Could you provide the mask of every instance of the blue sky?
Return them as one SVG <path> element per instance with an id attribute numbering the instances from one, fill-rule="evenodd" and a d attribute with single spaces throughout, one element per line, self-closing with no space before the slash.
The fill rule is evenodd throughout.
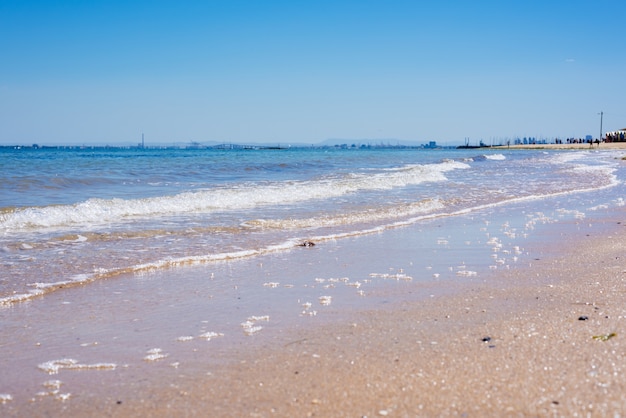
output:
<path id="1" fill-rule="evenodd" d="M 626 127 L 626 4 L 623 0 L 567 1 L 340 1 L 211 0 L 207 1 L 62 1 L 0 0 L 0 144 L 135 144 L 144 131 L 147 143 L 223 142 L 316 143 L 335 137 L 349 140 L 390 139 L 448 144 L 524 136 L 548 137 L 599 136 L 601 110 L 605 131 Z"/>

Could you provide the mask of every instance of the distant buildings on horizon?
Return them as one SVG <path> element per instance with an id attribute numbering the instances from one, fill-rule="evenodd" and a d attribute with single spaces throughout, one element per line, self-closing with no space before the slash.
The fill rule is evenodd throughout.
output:
<path id="1" fill-rule="evenodd" d="M 305 145 L 307 144 L 287 145 L 268 145 L 227 143 L 211 145 L 206 145 L 194 142 L 187 144 L 161 145 L 147 145 L 141 143 L 137 145 L 43 145 L 36 144 L 28 145 L 0 145 L 0 148 L 19 149 L 72 149 L 79 150 L 83 149 L 87 150 L 106 149 L 136 149 L 140 150 L 170 149 L 193 150 L 207 149 L 222 150 L 284 150 L 292 148 L 333 149 L 425 149 L 452 148 L 456 148 L 456 146 L 440 146 L 434 141 L 430 141 L 426 144 L 414 145 L 397 143 L 397 144 L 384 143 L 374 144 L 347 143 L 330 145 L 319 144 Z"/>
<path id="2" fill-rule="evenodd" d="M 272 149 L 277 150 L 293 148 L 347 149 L 383 149 L 387 148 L 400 149 L 448 149 L 457 148 L 457 145 L 440 145 L 435 141 L 419 144 L 411 141 L 389 140 L 345 140 L 335 139 L 316 144 L 303 144 L 299 143 L 294 145 L 282 144 L 273 145 L 263 144 L 242 144 L 236 143 L 204 144 L 194 141 L 186 143 L 175 143 L 170 145 L 162 144 L 146 145 L 142 134 L 142 141 L 136 145 L 40 145 L 36 143 L 31 145 L 0 145 L 0 148 L 23 149 L 207 149 L 230 150 L 255 150 Z M 481 139 L 475 143 L 479 146 L 533 145 L 538 144 L 580 143 L 594 141 L 593 135 L 587 135 L 583 138 L 553 139 L 530 137 L 501 138 L 487 143 Z M 605 140 L 613 141 L 625 141 L 626 128 L 615 132 L 607 132 Z M 465 147 L 473 146 L 469 138 L 465 138 Z"/>

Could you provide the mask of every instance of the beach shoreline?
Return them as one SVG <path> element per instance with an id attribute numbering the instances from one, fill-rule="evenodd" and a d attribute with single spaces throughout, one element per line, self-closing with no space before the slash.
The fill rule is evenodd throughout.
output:
<path id="1" fill-rule="evenodd" d="M 216 352 L 222 352 L 226 361 L 210 362 L 196 351 L 187 357 L 185 367 L 171 367 L 170 360 L 140 368 L 123 366 L 114 371 L 73 372 L 72 397 L 64 402 L 51 396 L 31 400 L 17 399 L 0 406 L 5 416 L 57 416 L 64 414 L 87 416 L 420 416 L 549 416 L 613 415 L 626 409 L 626 402 L 622 396 L 626 389 L 624 332 L 626 313 L 623 302 L 626 289 L 626 266 L 622 257 L 626 249 L 626 225 L 618 208 L 605 214 L 549 226 L 545 243 L 528 248 L 529 259 L 511 270 L 499 270 L 479 278 L 417 285 L 418 293 L 404 293 L 403 287 L 384 291 L 376 308 L 330 310 L 313 325 L 278 326 L 271 338 L 260 334 L 249 344 L 214 345 Z M 555 232 L 561 245 L 554 247 Z M 379 260 L 381 270 L 388 266 Z"/>
<path id="2" fill-rule="evenodd" d="M 276 349 L 270 349 L 266 355 L 248 355 L 237 365 L 206 379 L 191 379 L 183 390 L 187 399 L 178 403 L 179 412 L 186 411 L 186 405 L 199 405 L 220 415 L 263 416 L 500 416 L 581 416 L 586 415 L 611 416 L 626 409 L 624 363 L 626 354 L 623 341 L 626 313 L 623 304 L 626 287 L 626 268 L 620 258 L 626 248 L 626 231 L 617 218 L 605 221 L 616 226 L 609 236 L 587 237 L 587 233 L 573 233 L 567 237 L 576 241 L 561 258 L 552 254 L 528 267 L 508 272 L 486 284 L 464 284 L 462 292 L 360 313 L 314 330 L 297 332 Z M 573 255 L 582 244 L 585 257 Z"/>
<path id="3" fill-rule="evenodd" d="M 587 143 L 543 144 L 526 144 L 504 145 L 500 145 L 491 147 L 489 148 L 498 149 L 523 150 L 536 149 L 559 150 L 619 150 L 626 149 L 626 142 L 604 142 L 599 144 L 594 143 L 591 145 Z"/>

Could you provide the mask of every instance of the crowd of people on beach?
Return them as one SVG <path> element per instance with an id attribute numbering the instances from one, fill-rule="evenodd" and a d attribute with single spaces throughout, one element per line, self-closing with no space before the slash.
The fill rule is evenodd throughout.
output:
<path id="1" fill-rule="evenodd" d="M 556 137 L 554 144 L 587 144 L 599 146 L 600 143 L 626 142 L 626 130 L 619 130 L 621 131 L 607 132 L 602 139 L 592 139 L 588 137 L 586 139 L 578 138 L 567 138 L 565 141 Z"/>
<path id="2" fill-rule="evenodd" d="M 591 147 L 594 144 L 599 145 L 601 141 L 598 139 L 589 139 L 571 138 L 567 138 L 566 141 L 567 144 L 586 144 L 584 143 L 590 144 Z M 559 139 L 555 139 L 555 144 L 563 144 L 563 140 Z M 601 142 L 605 142 L 604 138 Z"/>
<path id="3" fill-rule="evenodd" d="M 606 134 L 605 141 L 608 142 L 623 142 L 626 140 L 625 135 L 626 137 L 626 130 L 621 130 L 619 131 L 609 132 Z"/>

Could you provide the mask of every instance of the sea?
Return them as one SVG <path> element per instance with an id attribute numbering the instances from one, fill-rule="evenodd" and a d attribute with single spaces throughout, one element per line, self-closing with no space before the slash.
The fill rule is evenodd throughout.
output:
<path id="1" fill-rule="evenodd" d="M 300 147 L 265 149 L 32 148 L 7 148 L 0 148 L 0 308 L 31 302 L 72 286 L 86 287 L 113 278 L 123 278 L 147 272 L 263 257 L 268 254 L 282 254 L 299 247 L 310 247 L 398 229 L 438 219 L 449 219 L 496 208 L 563 197 L 570 203 L 560 205 L 561 215 L 575 219 L 591 209 L 624 207 L 623 183 L 626 176 L 621 151 L 585 150 L 551 150 L 459 149 Z"/>

